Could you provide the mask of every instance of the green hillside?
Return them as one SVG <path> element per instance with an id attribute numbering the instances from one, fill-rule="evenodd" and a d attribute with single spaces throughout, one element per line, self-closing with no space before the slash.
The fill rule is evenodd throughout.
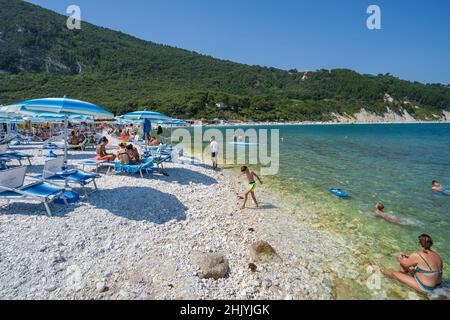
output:
<path id="1" fill-rule="evenodd" d="M 385 111 L 387 104 L 394 112 L 403 108 L 419 119 L 431 119 L 433 114 L 441 115 L 443 110 L 450 110 L 450 90 L 448 86 L 437 84 L 428 85 L 403 81 L 389 75 L 362 75 L 350 70 L 322 70 L 308 73 L 245 65 L 213 58 L 184 50 L 140 40 L 122 33 L 113 31 L 82 22 L 82 30 L 67 30 L 66 17 L 23 1 L 15 0 L 0 0 L 0 105 L 33 98 L 51 96 L 68 96 L 97 103 L 117 114 L 147 108 L 163 112 L 172 116 L 188 118 L 211 118 L 270 120 L 328 120 L 332 112 L 352 114 L 363 108 L 379 113 Z M 385 93 L 394 98 L 395 102 L 385 103 Z M 223 102 L 220 108 L 215 104 Z"/>

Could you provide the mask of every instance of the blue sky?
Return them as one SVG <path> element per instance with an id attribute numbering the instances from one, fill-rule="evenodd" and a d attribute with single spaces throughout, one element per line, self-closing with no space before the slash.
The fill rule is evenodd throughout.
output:
<path id="1" fill-rule="evenodd" d="M 403 79 L 425 82 L 450 83 L 450 0 L 370 0 L 218 0 L 30 0 L 30 2 L 64 14 L 70 4 L 80 5 L 83 20 L 105 27 L 127 33 L 142 39 L 195 51 L 220 58 L 253 65 L 273 66 L 284 69 L 313 70 L 324 68 L 349 68 L 359 72 L 375 74 L 388 72 Z M 367 7 L 372 4 L 380 5 L 382 30 L 370 30 L 366 28 Z"/>

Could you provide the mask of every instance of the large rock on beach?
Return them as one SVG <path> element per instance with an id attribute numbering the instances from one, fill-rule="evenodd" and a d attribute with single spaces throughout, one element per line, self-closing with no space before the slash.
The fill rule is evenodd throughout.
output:
<path id="1" fill-rule="evenodd" d="M 270 262 L 272 261 L 279 262 L 282 260 L 281 259 L 275 250 L 268 242 L 264 241 L 257 241 L 251 245 L 250 250 L 251 261 L 254 262 Z"/>
<path id="2" fill-rule="evenodd" d="M 229 263 L 227 258 L 223 255 L 215 253 L 208 253 L 201 255 L 195 255 L 193 259 L 194 263 L 197 264 L 200 269 L 198 276 L 202 279 L 208 279 L 212 278 L 216 280 L 226 277 L 229 271 Z"/>

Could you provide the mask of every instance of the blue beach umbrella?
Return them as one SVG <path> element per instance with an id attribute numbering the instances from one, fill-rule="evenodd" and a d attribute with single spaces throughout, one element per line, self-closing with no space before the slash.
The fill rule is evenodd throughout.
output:
<path id="1" fill-rule="evenodd" d="M 145 111 L 138 111 L 129 113 L 122 116 L 123 119 L 128 120 L 144 120 L 146 119 L 158 121 L 160 120 L 165 121 L 169 121 L 172 119 L 171 118 L 163 114 L 156 112 L 144 110 Z"/>
<path id="2" fill-rule="evenodd" d="M 25 120 L 21 117 L 16 117 L 0 116 L 0 123 L 15 124 L 24 124 L 25 122 Z"/>
<path id="3" fill-rule="evenodd" d="M 70 116 L 69 119 L 71 122 L 78 123 L 84 122 L 87 123 L 94 123 L 94 119 L 90 116 L 80 115 L 73 115 L 75 116 Z"/>
<path id="4" fill-rule="evenodd" d="M 78 115 L 89 116 L 95 119 L 110 119 L 114 118 L 114 115 L 99 106 L 86 102 L 65 97 L 63 98 L 53 98 L 37 99 L 25 101 L 10 106 L 0 107 L 0 112 L 4 112 L 18 114 L 25 116 L 37 116 L 40 114 L 49 114 L 53 116 L 64 116 L 64 125 L 64 166 L 63 170 L 67 170 L 67 154 L 68 132 L 68 124 L 69 118 Z M 65 195 L 69 202 L 75 202 L 79 197 L 74 191 L 67 191 Z"/>
<path id="5" fill-rule="evenodd" d="M 71 114 L 76 115 L 89 115 L 97 119 L 109 119 L 114 118 L 114 115 L 97 105 L 78 100 L 66 98 L 47 98 L 43 99 L 37 99 L 21 102 L 9 107 L 14 107 L 19 108 L 20 113 L 29 111 L 33 112 L 48 113 Z"/>
<path id="6" fill-rule="evenodd" d="M 163 120 L 158 121 L 158 124 L 161 125 L 186 125 L 187 123 L 186 121 L 178 119 L 172 119 L 168 121 L 161 121 Z"/>
<path id="7" fill-rule="evenodd" d="M 170 126 L 170 141 L 172 144 L 172 127 L 174 126 L 178 126 L 187 125 L 187 122 L 183 120 L 177 119 L 171 119 L 168 121 L 164 121 L 162 120 L 158 121 L 158 125 L 163 125 Z"/>
<path id="8" fill-rule="evenodd" d="M 63 124 L 65 120 L 65 116 L 63 115 L 58 114 L 54 113 L 41 114 L 35 113 L 37 114 L 36 116 L 28 117 L 24 117 L 25 120 L 29 121 L 33 124 L 43 124 L 47 123 L 58 124 Z M 54 136 L 53 135 L 52 127 L 50 127 L 50 137 Z"/>
<path id="9" fill-rule="evenodd" d="M 138 122 L 138 120 L 132 121 L 134 120 L 127 120 L 123 118 L 125 117 L 121 116 L 117 116 L 119 117 L 116 117 L 116 121 L 113 122 L 113 124 L 120 125 L 126 125 L 135 124 L 133 123 Z"/>
<path id="10" fill-rule="evenodd" d="M 145 121 L 143 120 L 148 120 L 146 121 L 150 122 L 150 120 L 161 121 L 169 121 L 172 119 L 171 118 L 163 114 L 157 112 L 144 110 L 145 111 L 138 111 L 129 113 L 122 116 L 120 117 L 126 120 L 140 120 L 144 121 L 143 125 L 144 127 L 144 136 L 145 134 L 145 128 L 146 124 Z M 151 131 L 151 122 L 150 125 L 150 130 L 147 130 L 149 134 Z M 145 139 L 146 143 L 147 145 L 147 139 Z M 148 127 L 148 122 L 147 125 Z"/>
<path id="11" fill-rule="evenodd" d="M 132 122 L 124 120 L 117 120 L 113 122 L 113 124 L 118 125 L 127 125 L 132 123 Z"/>
<path id="12" fill-rule="evenodd" d="M 25 101 L 9 106 L 0 107 L 0 112 L 6 112 L 24 115 L 30 115 L 34 116 L 39 114 L 50 114 L 63 115 L 64 117 L 65 134 L 64 153 L 64 158 L 65 168 L 67 165 L 67 151 L 68 129 L 68 121 L 71 116 L 82 115 L 91 117 L 94 119 L 110 119 L 114 118 L 114 115 L 97 105 L 79 100 L 71 99 L 65 97 L 63 98 L 51 98 L 37 99 Z"/>
<path id="13" fill-rule="evenodd" d="M 31 117 L 25 117 L 26 120 L 29 121 L 37 123 L 64 123 L 65 118 L 64 115 L 52 114 L 41 114 Z"/>

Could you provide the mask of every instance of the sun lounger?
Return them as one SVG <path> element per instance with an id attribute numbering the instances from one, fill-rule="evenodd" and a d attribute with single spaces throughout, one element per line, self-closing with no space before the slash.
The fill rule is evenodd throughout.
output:
<path id="1" fill-rule="evenodd" d="M 16 202 L 26 202 L 35 201 L 44 204 L 48 216 L 52 215 L 49 204 L 58 197 L 61 197 L 67 206 L 67 202 L 64 196 L 65 188 L 61 188 L 43 180 L 40 180 L 25 186 L 23 185 L 24 183 L 27 167 L 18 167 L 1 171 L 0 172 L 0 200 L 6 200 L 9 204 L 11 201 Z"/>
<path id="2" fill-rule="evenodd" d="M 2 138 L 0 140 L 0 144 L 4 144 L 6 145 L 13 141 L 17 139 L 19 135 L 17 134 L 7 134 Z"/>
<path id="3" fill-rule="evenodd" d="M 127 164 L 122 164 L 119 162 L 111 162 L 115 164 L 114 172 L 117 173 L 125 173 L 134 174 L 139 173 L 142 179 L 144 177 L 143 174 L 146 173 L 148 174 L 153 173 L 153 168 L 154 164 L 152 158 L 146 158 L 140 164 L 136 165 Z"/>
<path id="4" fill-rule="evenodd" d="M 90 140 L 86 139 L 81 143 L 76 145 L 72 145 L 70 144 L 66 147 L 70 150 L 80 150 L 84 151 L 89 144 L 89 141 Z"/>
<path id="5" fill-rule="evenodd" d="M 9 169 L 8 168 L 8 167 L 7 163 L 12 160 L 1 158 L 0 156 L 0 171 L 3 170 Z"/>
<path id="6" fill-rule="evenodd" d="M 43 143 L 42 150 L 64 150 L 64 140 L 65 138 L 63 134 L 59 135 L 55 135 L 50 138 Z"/>
<path id="7" fill-rule="evenodd" d="M 98 159 L 94 158 L 92 159 L 90 159 L 79 161 L 77 164 L 81 166 L 83 171 L 85 170 L 85 166 L 88 166 L 95 167 L 95 172 L 98 173 L 98 170 L 103 167 L 108 167 L 107 174 L 109 174 L 110 170 L 115 167 L 115 164 L 107 161 L 96 160 Z"/>
<path id="8" fill-rule="evenodd" d="M 64 159 L 61 157 L 46 161 L 44 167 L 43 174 L 35 177 L 36 178 L 51 182 L 57 184 L 66 186 L 69 185 L 74 184 L 81 187 L 84 192 L 86 197 L 89 197 L 86 189 L 86 185 L 92 183 L 95 189 L 98 190 L 96 180 L 100 175 L 85 172 L 81 170 L 67 170 L 63 172 Z"/>
<path id="9" fill-rule="evenodd" d="M 64 150 L 64 147 L 53 143 L 48 143 L 41 146 L 43 147 L 39 149 L 42 151 L 51 150 Z"/>
<path id="10" fill-rule="evenodd" d="M 166 155 L 161 155 L 152 157 L 152 160 L 154 164 L 158 169 L 160 171 L 163 173 L 165 173 L 161 171 L 164 170 L 164 164 L 165 162 L 169 162 L 172 160 L 172 156 L 170 154 Z"/>
<path id="11" fill-rule="evenodd" d="M 22 160 L 28 160 L 29 164 L 30 166 L 31 164 L 31 158 L 34 156 L 18 152 L 8 152 L 8 146 L 6 145 L 0 145 L 0 158 L 3 160 L 14 160 L 18 161 L 20 166 L 22 166 Z"/>

